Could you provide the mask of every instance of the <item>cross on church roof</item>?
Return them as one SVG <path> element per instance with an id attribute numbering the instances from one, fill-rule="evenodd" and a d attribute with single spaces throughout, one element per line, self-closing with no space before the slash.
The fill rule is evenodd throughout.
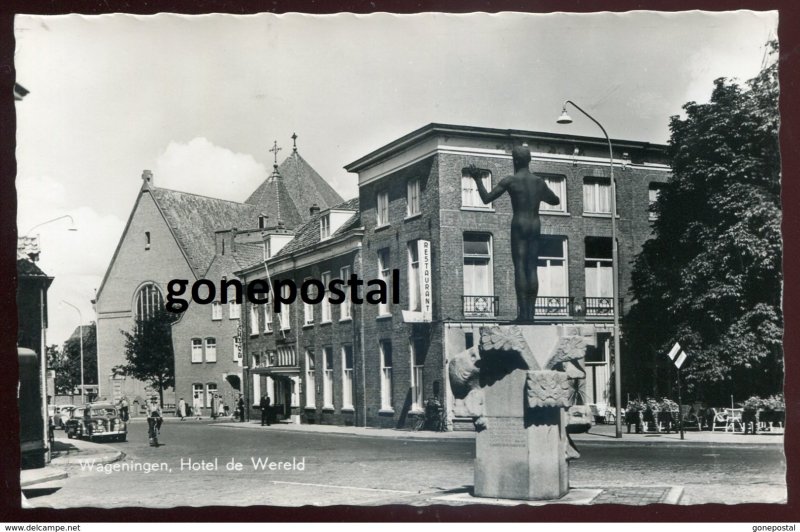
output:
<path id="1" fill-rule="evenodd" d="M 277 142 L 275 139 L 273 147 L 269 150 L 270 152 L 274 153 L 274 165 L 278 166 L 277 165 L 277 155 L 278 151 L 282 150 L 282 148 L 278 147 Z"/>
<path id="2" fill-rule="evenodd" d="M 293 134 L 291 137 L 293 141 L 293 151 L 296 152 L 297 150 L 296 139 L 299 137 L 296 135 L 297 134 L 293 132 Z"/>

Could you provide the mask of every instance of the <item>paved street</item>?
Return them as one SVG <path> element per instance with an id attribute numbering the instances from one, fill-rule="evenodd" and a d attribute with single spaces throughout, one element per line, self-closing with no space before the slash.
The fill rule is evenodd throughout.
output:
<path id="1" fill-rule="evenodd" d="M 471 439 L 450 438 L 421 440 L 399 434 L 391 438 L 266 429 L 253 425 L 227 426 L 194 421 L 165 423 L 159 448 L 148 447 L 144 422 L 132 422 L 128 442 L 108 444 L 126 454 L 124 460 L 105 466 L 119 468 L 109 472 L 81 470 L 80 466 L 69 466 L 69 478 L 39 485 L 27 494 L 33 506 L 71 507 L 86 506 L 267 505 L 387 504 L 391 503 L 430 504 L 434 497 L 462 491 L 472 484 L 474 443 Z M 786 496 L 784 476 L 785 462 L 780 445 L 658 444 L 648 445 L 600 440 L 578 442 L 583 457 L 571 466 L 571 486 L 582 488 L 615 488 L 595 502 L 615 502 L 615 493 L 634 493 L 661 486 L 683 486 L 682 504 L 713 502 L 782 502 Z M 272 461 L 274 470 L 254 470 L 253 460 Z M 228 471 L 226 465 L 232 458 L 242 464 L 240 471 Z M 163 463 L 165 470 L 146 473 L 142 469 Z M 215 459 L 218 469 L 210 469 L 202 463 L 213 464 Z"/>

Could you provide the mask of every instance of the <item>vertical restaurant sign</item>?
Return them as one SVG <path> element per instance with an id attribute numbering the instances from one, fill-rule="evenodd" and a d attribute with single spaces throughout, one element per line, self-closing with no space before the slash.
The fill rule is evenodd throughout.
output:
<path id="1" fill-rule="evenodd" d="M 416 311 L 402 310 L 403 321 L 406 323 L 420 323 L 432 321 L 432 301 L 433 295 L 432 284 L 431 251 L 430 241 L 420 239 L 417 241 L 418 273 L 418 285 L 420 305 L 420 310 Z"/>
<path id="2" fill-rule="evenodd" d="M 418 246 L 418 255 L 420 263 L 420 279 L 421 303 L 422 321 L 427 322 L 432 322 L 432 279 L 431 256 L 431 248 L 430 241 L 420 239 L 417 244 Z"/>

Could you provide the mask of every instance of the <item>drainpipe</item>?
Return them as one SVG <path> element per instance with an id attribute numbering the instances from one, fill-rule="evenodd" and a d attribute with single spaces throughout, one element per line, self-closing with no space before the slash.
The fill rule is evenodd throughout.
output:
<path id="1" fill-rule="evenodd" d="M 358 319 L 359 337 L 359 347 L 361 363 L 361 378 L 362 404 L 362 413 L 363 427 L 367 428 L 367 397 L 365 367 L 366 369 L 365 336 L 363 310 L 359 305 L 353 305 L 354 318 Z M 362 243 L 359 242 L 354 264 L 358 278 L 363 279 L 363 252 Z"/>

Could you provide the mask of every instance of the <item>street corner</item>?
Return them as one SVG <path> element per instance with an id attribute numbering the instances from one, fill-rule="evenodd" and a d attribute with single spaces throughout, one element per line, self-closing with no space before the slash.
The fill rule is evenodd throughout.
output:
<path id="1" fill-rule="evenodd" d="M 103 464 L 112 463 L 120 460 L 125 457 L 125 453 L 109 445 L 76 439 L 55 439 L 53 445 L 53 457 L 50 465 L 63 467 L 80 465 L 84 461 L 89 460 L 96 464 Z"/>

